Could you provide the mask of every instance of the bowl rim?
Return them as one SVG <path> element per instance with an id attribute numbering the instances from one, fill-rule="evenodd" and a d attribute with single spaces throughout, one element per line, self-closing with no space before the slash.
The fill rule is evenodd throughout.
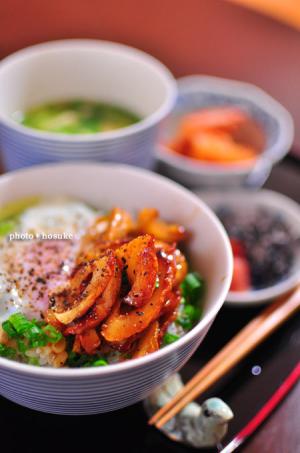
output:
<path id="1" fill-rule="evenodd" d="M 37 367 L 32 365 L 26 364 L 0 357 L 0 369 L 3 368 L 27 375 L 44 377 L 67 378 L 78 378 L 113 374 L 118 372 L 131 370 L 148 365 L 157 359 L 161 359 L 176 352 L 178 348 L 188 344 L 210 325 L 221 308 L 224 302 L 230 286 L 233 269 L 233 258 L 229 239 L 223 226 L 217 217 L 209 206 L 197 196 L 179 184 L 165 177 L 147 170 L 122 164 L 110 164 L 85 161 L 86 162 L 75 162 L 69 163 L 37 165 L 33 167 L 13 171 L 0 176 L 0 185 L 5 182 L 13 179 L 20 174 L 30 174 L 39 173 L 44 169 L 52 168 L 54 171 L 58 168 L 65 168 L 67 172 L 75 168 L 105 167 L 109 171 L 121 170 L 127 173 L 133 177 L 138 174 L 146 178 L 154 183 L 159 181 L 179 194 L 183 194 L 186 199 L 200 208 L 211 221 L 220 235 L 223 242 L 225 254 L 225 265 L 227 269 L 228 278 L 222 280 L 222 287 L 218 296 L 210 312 L 205 315 L 192 329 L 175 342 L 146 356 L 121 363 L 113 364 L 104 367 L 86 368 L 58 368 Z"/>
<path id="2" fill-rule="evenodd" d="M 207 194 L 202 193 L 204 201 L 206 201 L 210 207 L 209 196 L 216 197 L 221 196 L 225 199 L 219 202 L 229 206 L 234 203 L 232 199 L 246 200 L 252 206 L 264 206 L 268 209 L 273 210 L 267 200 L 277 200 L 281 210 L 282 217 L 285 218 L 290 215 L 297 219 L 300 232 L 300 207 L 297 202 L 287 196 L 275 191 L 267 189 L 261 189 L 257 191 L 240 190 L 239 192 L 228 192 L 224 194 L 218 191 L 207 191 Z M 295 270 L 286 278 L 268 287 L 256 290 L 242 291 L 229 291 L 226 298 L 225 304 L 235 306 L 245 306 L 256 305 L 264 303 L 271 303 L 275 298 L 285 294 L 297 286 L 300 280 L 300 268 Z M 258 194 L 262 194 L 264 198 L 261 199 L 257 198 Z M 226 195 L 233 198 L 226 199 Z M 288 225 L 292 222 L 288 221 Z M 300 254 L 300 249 L 298 253 Z"/>
<path id="3" fill-rule="evenodd" d="M 87 143 L 102 142 L 115 139 L 123 138 L 148 129 L 155 125 L 165 117 L 172 109 L 175 103 L 177 96 L 177 86 L 176 81 L 170 70 L 161 62 L 151 55 L 141 50 L 121 43 L 103 40 L 91 39 L 58 39 L 37 44 L 23 48 L 5 57 L 0 63 L 0 72 L 16 62 L 24 60 L 33 55 L 37 55 L 46 52 L 50 53 L 59 50 L 98 49 L 111 50 L 113 53 L 127 55 L 143 62 L 145 65 L 154 69 L 161 79 L 166 89 L 166 98 L 156 110 L 132 125 L 111 131 L 102 132 L 87 134 L 68 134 L 42 131 L 24 126 L 11 118 L 7 115 L 0 112 L 0 121 L 8 128 L 18 132 L 18 133 L 36 140 L 46 140 L 50 142 L 69 143 L 80 142 Z"/>
<path id="4" fill-rule="evenodd" d="M 250 101 L 255 104 L 260 108 L 268 115 L 276 119 L 278 126 L 279 134 L 275 143 L 262 151 L 261 156 L 269 159 L 272 164 L 276 163 L 286 155 L 292 145 L 294 137 L 294 122 L 292 116 L 286 108 L 264 90 L 253 84 L 247 82 L 219 77 L 204 75 L 189 75 L 177 79 L 178 89 L 178 96 L 191 92 L 213 92 L 216 94 L 227 95 L 233 98 L 243 98 Z M 198 175 L 204 174 L 219 175 L 246 175 L 251 172 L 252 166 L 243 167 L 241 166 L 228 166 L 228 168 L 203 162 L 195 163 L 190 159 L 179 156 L 173 155 L 168 151 L 165 145 L 158 145 L 157 156 L 161 161 L 178 169 L 183 167 L 185 171 Z M 274 153 L 276 156 L 271 157 Z"/>

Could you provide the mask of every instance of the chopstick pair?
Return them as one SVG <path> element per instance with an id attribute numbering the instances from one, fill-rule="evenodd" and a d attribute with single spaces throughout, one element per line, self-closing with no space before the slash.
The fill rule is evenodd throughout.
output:
<path id="1" fill-rule="evenodd" d="M 251 321 L 218 353 L 187 383 L 181 391 L 176 394 L 174 398 L 154 414 L 154 416 L 149 420 L 149 424 L 154 425 L 159 429 L 184 408 L 187 404 L 191 402 L 215 383 L 242 359 L 290 317 L 300 309 L 300 285 L 292 293 L 285 297 L 282 297 L 262 311 Z"/>

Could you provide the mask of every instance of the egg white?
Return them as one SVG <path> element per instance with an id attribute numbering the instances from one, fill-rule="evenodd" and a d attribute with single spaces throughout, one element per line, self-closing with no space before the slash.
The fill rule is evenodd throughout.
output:
<path id="1" fill-rule="evenodd" d="M 74 201 L 60 199 L 47 201 L 26 210 L 19 218 L 19 226 L 18 231 L 21 233 L 30 233 L 36 236 L 42 233 L 47 235 L 56 233 L 61 234 L 65 233 L 70 234 L 74 241 L 74 246 L 71 253 L 75 256 L 79 243 L 79 239 L 93 219 L 99 214 L 83 203 Z M 7 319 L 13 312 L 19 311 L 30 317 L 35 317 L 40 318 L 41 314 L 39 307 L 35 307 L 31 300 L 24 293 L 20 294 L 18 287 L 18 275 L 11 276 L 7 264 L 7 256 L 9 252 L 10 260 L 15 261 L 22 259 L 22 249 L 27 245 L 22 241 L 16 241 L 12 244 L 6 239 L 1 241 L 0 246 L 0 323 Z M 62 273 L 68 273 L 70 269 L 67 263 L 62 267 Z"/>
<path id="2" fill-rule="evenodd" d="M 42 203 L 26 210 L 20 217 L 20 231 L 34 234 L 43 233 L 54 233 L 81 234 L 92 221 L 95 217 L 95 211 L 83 203 L 74 201 L 68 201 L 61 199 Z"/>

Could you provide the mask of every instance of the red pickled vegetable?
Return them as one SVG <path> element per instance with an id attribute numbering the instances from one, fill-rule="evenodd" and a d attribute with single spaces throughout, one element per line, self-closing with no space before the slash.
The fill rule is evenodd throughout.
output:
<path id="1" fill-rule="evenodd" d="M 233 238 L 230 238 L 231 248 L 232 246 L 232 251 L 234 256 L 240 256 L 245 257 L 245 248 L 243 243 L 237 239 Z"/>
<path id="2" fill-rule="evenodd" d="M 251 287 L 251 280 L 250 267 L 248 262 L 246 258 L 241 256 L 234 256 L 233 276 L 230 289 L 232 291 L 248 291 Z"/>

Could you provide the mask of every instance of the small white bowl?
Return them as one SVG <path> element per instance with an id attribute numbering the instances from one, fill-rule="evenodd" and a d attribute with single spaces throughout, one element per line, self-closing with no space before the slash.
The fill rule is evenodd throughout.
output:
<path id="1" fill-rule="evenodd" d="M 181 223 L 191 232 L 192 236 L 187 245 L 187 253 L 191 261 L 191 268 L 201 273 L 207 283 L 202 319 L 190 332 L 173 344 L 142 358 L 105 367 L 74 369 L 63 368 L 59 369 L 36 367 L 0 358 L 0 389 L 3 396 L 15 402 L 30 408 L 50 413 L 76 415 L 106 412 L 118 409 L 143 399 L 168 377 L 182 367 L 201 343 L 223 303 L 228 291 L 232 275 L 232 254 L 228 238 L 221 224 L 211 210 L 193 194 L 175 183 L 150 172 L 125 166 L 90 163 L 41 166 L 9 173 L 0 177 L 0 206 L 9 201 L 34 194 L 45 195 L 66 195 L 78 198 L 100 208 L 109 209 L 113 206 L 120 206 L 132 212 L 146 206 L 158 208 L 165 219 Z"/>
<path id="2" fill-rule="evenodd" d="M 178 97 L 176 105 L 164 128 L 164 141 L 170 140 L 176 133 L 180 120 L 184 114 L 199 109 L 218 106 L 236 106 L 247 112 L 250 116 L 260 124 L 266 136 L 266 146 L 254 168 L 236 165 L 227 167 L 194 161 L 190 159 L 168 151 L 166 147 L 160 145 L 157 149 L 157 157 L 161 171 L 168 176 L 189 187 L 197 188 L 198 187 L 214 189 L 219 188 L 229 188 L 245 186 L 258 187 L 262 186 L 269 174 L 273 164 L 282 159 L 289 150 L 293 140 L 294 134 L 293 119 L 286 109 L 261 89 L 253 85 L 247 83 L 214 77 L 195 75 L 182 78 L 178 80 Z"/>
<path id="3" fill-rule="evenodd" d="M 227 206 L 235 210 L 250 212 L 258 208 L 266 208 L 268 211 L 280 214 L 289 227 L 291 232 L 299 241 L 300 235 L 300 207 L 296 202 L 281 194 L 270 190 L 259 190 L 260 191 L 218 192 L 198 192 L 199 196 L 214 210 L 221 206 Z M 236 305 L 246 306 L 271 302 L 276 298 L 286 293 L 300 283 L 300 245 L 295 251 L 295 258 L 293 266 L 288 276 L 281 281 L 269 287 L 263 289 L 239 292 L 230 291 L 227 296 L 226 303 Z"/>
<path id="4" fill-rule="evenodd" d="M 141 51 L 121 44 L 95 40 L 61 40 L 35 45 L 19 51 L 2 60 L 0 66 L 0 137 L 6 168 L 10 170 L 26 165 L 30 165 L 43 162 L 90 159 L 134 164 L 145 167 L 151 167 L 153 162 L 153 151 L 159 125 L 173 107 L 177 93 L 176 81 L 166 67 L 156 59 Z M 15 111 L 22 111 L 39 104 L 75 98 L 106 102 L 124 107 L 141 116 L 141 121 L 123 129 L 92 134 L 77 134 L 71 135 L 45 132 L 22 126 L 11 117 Z"/>

